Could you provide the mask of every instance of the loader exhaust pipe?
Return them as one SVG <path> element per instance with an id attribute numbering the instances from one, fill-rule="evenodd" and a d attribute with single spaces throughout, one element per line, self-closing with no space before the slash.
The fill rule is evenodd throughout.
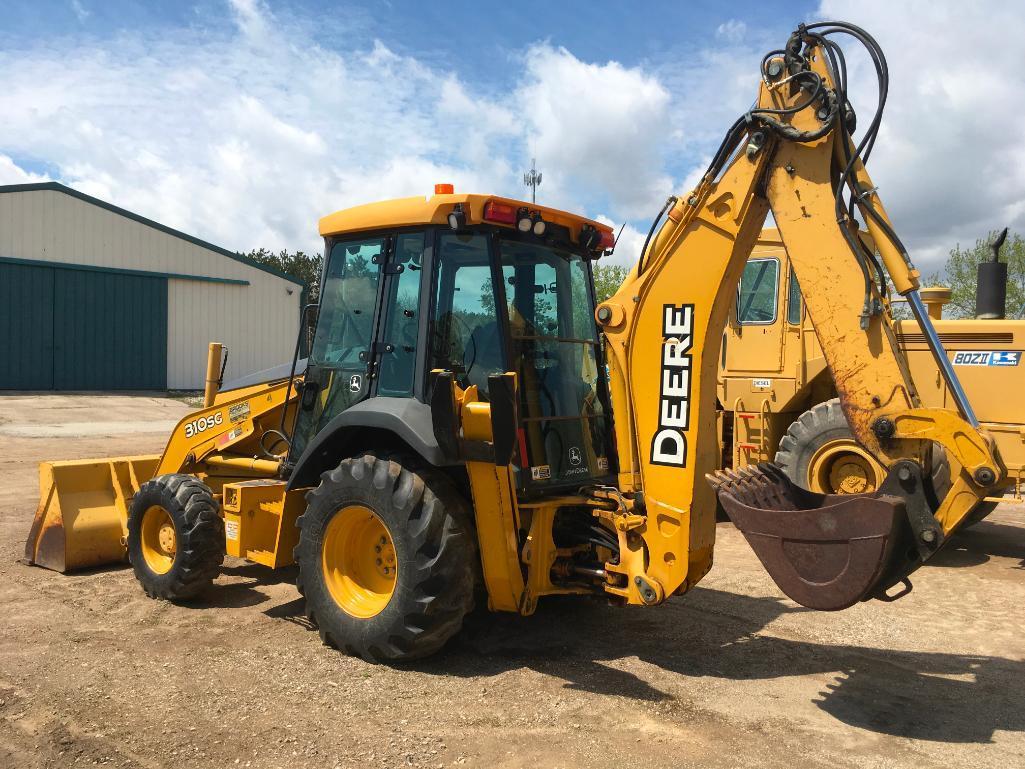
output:
<path id="1" fill-rule="evenodd" d="M 223 347 L 222 343 L 210 341 L 208 349 L 208 357 L 206 369 L 203 408 L 208 408 L 213 405 L 221 385 L 223 370 L 221 366 Z"/>
<path id="2" fill-rule="evenodd" d="M 1009 230 L 1005 228 L 990 245 L 992 256 L 991 261 L 981 262 L 977 268 L 976 319 L 1005 319 L 1006 311 L 1007 263 L 999 261 L 999 252 L 1005 241 Z"/>

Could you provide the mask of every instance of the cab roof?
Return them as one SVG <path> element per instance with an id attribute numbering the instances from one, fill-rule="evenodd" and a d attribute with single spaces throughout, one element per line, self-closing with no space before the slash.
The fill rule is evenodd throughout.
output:
<path id="1" fill-rule="evenodd" d="M 492 202 L 539 214 L 544 220 L 567 227 L 576 235 L 585 224 L 604 232 L 612 233 L 612 228 L 608 225 L 560 210 L 523 201 L 493 195 L 444 193 L 424 197 L 420 196 L 388 200 L 366 204 L 338 211 L 321 218 L 319 224 L 320 235 L 327 237 L 351 232 L 433 224 L 440 225 L 447 224 L 447 218 L 457 204 L 461 204 L 466 215 L 467 225 L 483 224 L 485 203 Z M 489 220 L 487 224 L 503 224 Z"/>

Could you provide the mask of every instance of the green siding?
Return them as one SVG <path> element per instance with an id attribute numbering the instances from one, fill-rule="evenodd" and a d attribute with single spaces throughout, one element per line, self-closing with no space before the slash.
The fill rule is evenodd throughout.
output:
<path id="1" fill-rule="evenodd" d="M 93 271 L 0 264 L 0 274 L 6 278 L 0 284 L 0 293 L 7 293 L 6 308 L 0 309 L 0 339 L 15 353 L 1 360 L 20 361 L 20 365 L 0 363 L 0 389 L 112 390 L 123 389 L 162 389 L 166 387 L 167 347 L 167 283 L 165 278 Z"/>
<path id="2" fill-rule="evenodd" d="M 54 270 L 42 267 L 0 264 L 0 389 L 48 390 L 53 388 L 53 310 L 52 306 Z"/>

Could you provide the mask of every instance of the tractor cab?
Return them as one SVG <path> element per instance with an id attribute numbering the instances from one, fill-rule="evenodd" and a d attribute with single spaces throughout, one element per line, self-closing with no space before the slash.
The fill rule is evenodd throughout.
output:
<path id="1" fill-rule="evenodd" d="M 487 403 L 494 376 L 515 373 L 514 435 L 511 465 L 520 491 L 578 488 L 610 476 L 611 420 L 605 372 L 595 321 L 591 262 L 614 244 L 612 231 L 605 225 L 549 208 L 493 196 L 458 195 L 439 185 L 434 196 L 381 202 L 340 211 L 321 220 L 320 229 L 326 240 L 320 302 L 288 458 L 298 474 L 293 483 L 309 484 L 323 468 L 334 466 L 346 442 L 400 441 L 418 452 L 433 465 L 458 463 L 439 441 L 431 404 L 437 373 L 445 373 L 463 391 L 476 388 L 478 398 Z"/>

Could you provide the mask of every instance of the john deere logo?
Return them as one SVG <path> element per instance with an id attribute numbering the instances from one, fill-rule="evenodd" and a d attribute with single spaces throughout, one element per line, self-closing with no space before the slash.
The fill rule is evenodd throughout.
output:
<path id="1" fill-rule="evenodd" d="M 351 376 L 349 384 L 349 388 L 351 392 L 356 393 L 360 392 L 362 385 L 362 378 L 359 374 L 355 374 Z"/>
<path id="2" fill-rule="evenodd" d="M 582 456 L 579 448 L 575 447 L 571 447 L 569 451 L 569 460 L 572 465 L 577 466 L 581 464 L 582 460 Z"/>

